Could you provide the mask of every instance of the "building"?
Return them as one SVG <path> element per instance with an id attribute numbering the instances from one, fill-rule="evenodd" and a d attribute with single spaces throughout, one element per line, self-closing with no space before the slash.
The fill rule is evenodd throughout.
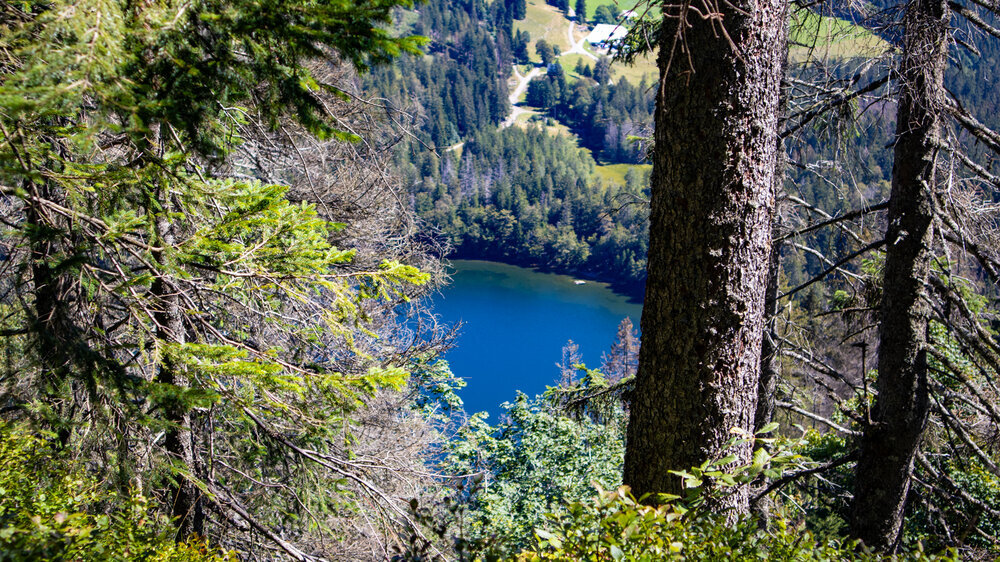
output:
<path id="1" fill-rule="evenodd" d="M 624 26 L 611 24 L 597 24 L 587 37 L 586 41 L 596 48 L 610 48 L 627 34 L 627 30 Z"/>

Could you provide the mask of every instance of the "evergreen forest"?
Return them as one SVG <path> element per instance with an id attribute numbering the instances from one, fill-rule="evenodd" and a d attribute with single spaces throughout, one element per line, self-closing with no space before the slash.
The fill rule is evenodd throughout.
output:
<path id="1" fill-rule="evenodd" d="M 325 561 L 992 560 L 1000 558 L 1000 234 L 1000 6 L 990 0 L 794 1 L 416 0 L 0 0 L 0 561 Z M 502 415 L 467 411 L 462 400 L 477 372 L 449 365 L 466 327 L 443 320 L 433 306 L 451 284 L 451 260 L 486 260 L 601 284 L 644 305 L 641 320 L 622 319 L 598 364 L 585 364 L 577 343 L 551 350 L 559 363 L 539 374 L 546 392 L 494 397 Z M 534 369 L 522 349 L 507 349 L 521 371 Z"/>

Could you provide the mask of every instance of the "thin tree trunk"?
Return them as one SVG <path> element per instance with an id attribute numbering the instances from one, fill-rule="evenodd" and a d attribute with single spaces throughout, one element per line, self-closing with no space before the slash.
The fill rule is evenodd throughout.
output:
<path id="1" fill-rule="evenodd" d="M 771 248 L 768 260 L 764 313 L 765 326 L 762 343 L 761 356 L 761 369 L 758 383 L 757 404 L 755 413 L 754 432 L 758 431 L 772 421 L 777 387 L 781 374 L 781 364 L 778 344 L 777 321 L 779 306 L 781 262 L 780 258 L 782 242 L 774 242 Z M 784 193 L 785 170 L 787 163 L 784 139 L 779 133 L 775 157 L 775 171 L 773 179 L 773 191 L 776 199 L 780 199 Z M 787 116 L 788 60 L 787 51 L 782 61 L 778 129 L 780 133 L 784 129 Z M 777 204 L 774 210 L 771 230 L 773 241 L 784 234 L 780 209 Z M 782 35 L 788 35 L 787 19 Z"/>
<path id="2" fill-rule="evenodd" d="M 34 325 L 31 327 L 42 372 L 40 391 L 51 408 L 59 413 L 60 419 L 53 420 L 60 445 L 67 446 L 71 435 L 70 413 L 74 398 L 70 389 L 73 358 L 72 351 L 79 343 L 69 308 L 72 280 L 65 273 L 53 268 L 53 260 L 59 259 L 60 245 L 53 238 L 53 226 L 46 222 L 37 203 L 27 205 L 25 219 L 30 228 L 29 233 L 30 262 L 33 290 Z M 49 199 L 51 195 L 48 184 L 38 184 L 25 181 L 28 191 L 37 197 Z"/>
<path id="3" fill-rule="evenodd" d="M 157 308 L 154 315 L 156 326 L 156 338 L 160 345 L 183 344 L 187 340 L 177 287 L 171 282 L 169 274 L 166 270 L 167 259 L 161 250 L 152 256 L 162 270 L 150 289 Z M 164 446 L 171 462 L 182 464 L 186 471 L 195 472 L 190 416 L 187 406 L 178 400 L 169 400 L 164 406 L 165 419 L 170 425 L 164 435 Z M 167 491 L 173 517 L 178 528 L 177 539 L 184 540 L 192 534 L 203 535 L 203 515 L 201 510 L 199 490 L 184 476 L 175 475 L 177 483 Z M 180 387 L 186 384 L 182 366 L 162 351 L 156 383 Z M 160 247 L 167 248 L 174 245 L 176 236 L 166 212 L 161 211 L 156 219 L 155 225 Z M 167 193 L 157 193 L 159 204 L 170 209 L 171 203 Z"/>
<path id="4" fill-rule="evenodd" d="M 877 390 L 872 423 L 864 428 L 856 471 L 852 525 L 852 534 L 877 550 L 892 550 L 900 533 L 913 463 L 928 415 L 927 360 L 926 351 L 929 308 L 925 295 L 932 253 L 934 205 L 933 194 L 944 97 L 943 82 L 947 49 L 949 10 L 947 0 L 915 0 L 907 7 L 891 193 L 888 212 L 886 259 L 883 284 Z"/>
<path id="5" fill-rule="evenodd" d="M 760 361 L 761 367 L 758 384 L 757 401 L 754 419 L 754 432 L 758 431 L 770 423 L 773 419 L 777 385 L 781 375 L 781 365 L 778 344 L 779 337 L 776 331 L 777 327 L 778 300 L 779 292 L 780 255 L 781 243 L 775 243 L 770 253 L 765 296 L 765 326 L 763 335 Z M 779 232 L 777 225 L 772 234 Z M 784 177 L 783 173 L 779 176 Z"/>
<path id="6" fill-rule="evenodd" d="M 787 5 L 780 0 L 741 2 L 718 4 L 721 22 L 704 20 L 694 13 L 680 13 L 681 6 L 666 6 L 659 55 L 661 81 L 657 101 L 647 289 L 641 325 L 643 337 L 628 432 L 624 479 L 636 495 L 681 492 L 681 481 L 667 471 L 682 470 L 723 454 L 733 426 L 752 431 L 754 424 L 774 198 L 773 188 L 778 140 L 778 107 Z M 735 515 L 748 510 L 748 493 L 744 488 L 716 506 Z M 736 450 L 740 462 L 748 462 L 752 448 L 747 444 Z M 679 29 L 684 37 L 675 44 Z"/>

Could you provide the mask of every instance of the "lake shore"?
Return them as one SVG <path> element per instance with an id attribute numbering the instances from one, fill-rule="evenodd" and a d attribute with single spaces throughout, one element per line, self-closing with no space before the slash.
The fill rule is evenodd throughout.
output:
<path id="1" fill-rule="evenodd" d="M 445 354 L 454 374 L 466 380 L 469 385 L 460 393 L 469 412 L 485 411 L 499 416 L 501 402 L 515 400 L 517 390 L 530 395 L 539 394 L 559 380 L 563 348 L 570 339 L 579 346 L 580 360 L 591 368 L 599 367 L 603 353 L 609 351 L 615 339 L 619 323 L 628 316 L 638 328 L 642 308 L 626 295 L 614 292 L 607 283 L 593 280 L 581 285 L 574 284 L 577 277 L 541 271 L 503 263 L 481 260 L 452 260 L 452 282 L 432 298 L 433 309 L 445 323 L 463 323 L 456 347 Z"/>
<path id="2" fill-rule="evenodd" d="M 574 268 L 566 269 L 548 266 L 546 263 L 525 261 L 513 259 L 501 259 L 490 257 L 486 258 L 465 252 L 453 252 L 444 258 L 450 261 L 477 261 L 509 265 L 533 270 L 538 272 L 569 276 L 589 282 L 602 283 L 616 293 L 627 297 L 635 304 L 643 304 L 645 294 L 645 279 L 640 282 L 632 280 L 622 279 L 604 271 L 584 268 Z"/>

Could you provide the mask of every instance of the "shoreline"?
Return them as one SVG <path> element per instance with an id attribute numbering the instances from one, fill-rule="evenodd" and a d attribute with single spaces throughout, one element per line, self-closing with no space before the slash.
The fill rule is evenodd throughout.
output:
<path id="1" fill-rule="evenodd" d="M 454 253 L 443 257 L 447 261 L 457 260 L 468 261 L 477 261 L 507 265 L 529 269 L 541 273 L 553 274 L 571 277 L 573 281 L 581 280 L 587 283 L 594 283 L 606 285 L 611 291 L 628 299 L 628 302 L 640 305 L 644 303 L 645 284 L 625 281 L 610 278 L 597 271 L 582 269 L 563 270 L 558 268 L 547 267 L 543 264 L 527 263 L 516 260 L 508 260 L 470 256 L 460 253 Z"/>

